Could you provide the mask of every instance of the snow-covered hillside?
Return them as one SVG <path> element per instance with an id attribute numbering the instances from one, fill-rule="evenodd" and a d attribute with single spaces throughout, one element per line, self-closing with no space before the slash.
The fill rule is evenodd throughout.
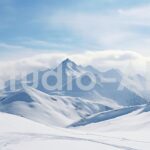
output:
<path id="1" fill-rule="evenodd" d="M 148 150 L 150 146 L 150 140 L 149 142 L 150 137 L 148 132 L 150 128 L 149 124 L 147 120 L 148 116 L 144 115 L 143 121 L 141 121 L 141 117 L 137 117 L 132 121 L 135 121 L 133 126 L 128 125 L 126 129 L 122 127 L 123 121 L 126 125 L 129 124 L 125 121 L 131 121 L 133 118 L 134 114 L 130 114 L 129 120 L 126 117 L 118 119 L 118 121 L 115 119 L 110 122 L 106 122 L 95 125 L 83 127 L 82 129 L 67 129 L 49 126 L 49 127 L 40 124 L 24 118 L 13 115 L 2 113 L 0 113 L 0 150 L 27 150 L 25 149 L 33 150 L 40 150 L 42 149 L 47 150 L 51 149 L 56 150 L 64 149 L 69 150 L 71 149 L 76 150 L 76 149 L 81 150 L 83 149 L 90 150 L 92 149 L 97 150 L 101 149 L 106 150 Z M 132 127 L 136 127 L 136 124 L 141 125 L 140 128 L 129 128 Z M 143 126 L 142 122 L 144 123 L 144 120 L 147 125 Z M 113 130 L 115 126 L 118 130 Z"/>
<path id="2" fill-rule="evenodd" d="M 106 132 L 121 132 L 123 131 L 127 133 L 142 132 L 147 130 L 148 131 L 150 127 L 150 117 L 149 119 L 150 111 L 150 105 L 142 105 L 144 106 L 139 106 L 125 109 L 121 109 L 116 111 L 112 111 L 101 114 L 98 114 L 90 118 L 84 119 L 86 120 L 90 123 L 78 126 L 80 128 L 87 129 L 91 131 Z M 95 123 L 94 121 L 97 117 L 97 121 Z M 103 121 L 102 118 L 105 118 Z M 142 135 L 141 137 L 138 138 L 142 138 Z M 122 113 L 123 111 L 124 113 L 124 114 Z M 107 117 L 110 116 L 112 117 Z M 128 113 L 127 111 L 128 109 Z"/>
<path id="3" fill-rule="evenodd" d="M 149 150 L 150 144 L 150 136 L 149 132 L 150 128 L 150 117 L 149 119 L 150 111 L 150 105 L 147 105 L 143 106 L 139 106 L 133 110 L 123 115 L 121 112 L 123 110 L 119 111 L 110 113 L 96 115 L 92 117 L 87 119 L 88 120 L 83 123 L 88 122 L 88 124 L 83 124 L 75 128 L 73 129 L 80 130 L 86 132 L 88 132 L 88 135 L 92 135 L 104 140 L 104 141 L 111 142 L 118 145 L 126 146 L 129 147 L 125 149 L 144 150 Z M 102 117 L 103 119 L 105 115 L 105 120 L 100 120 Z M 106 118 L 106 117 L 111 116 L 111 118 L 107 119 Z M 95 123 L 95 121 L 97 117 L 97 121 Z M 121 150 L 123 149 L 125 148 L 121 148 Z M 114 115 L 115 113 L 116 117 Z"/>
<path id="4" fill-rule="evenodd" d="M 21 116 L 44 124 L 51 125 L 63 126 L 67 126 L 73 123 L 74 122 L 91 115 L 99 112 L 104 111 L 120 108 L 120 106 L 112 100 L 101 97 L 102 98 L 98 101 L 87 100 L 82 98 L 65 96 L 51 95 L 44 93 L 32 88 L 26 88 L 10 94 L 10 95 L 0 101 L 0 111 L 9 113 Z"/>
<path id="5" fill-rule="evenodd" d="M 81 121 L 76 122 L 70 126 L 74 127 L 79 126 L 83 126 L 93 123 L 102 122 L 104 121 L 113 119 L 118 117 L 123 116 L 135 111 L 141 109 L 139 108 L 143 108 L 143 106 L 133 106 L 131 107 L 127 107 L 119 109 L 107 111 L 98 113 L 99 114 L 92 115 L 83 119 L 79 120 Z"/>
<path id="6" fill-rule="evenodd" d="M 98 150 L 101 146 L 108 149 L 112 147 L 110 146 L 104 145 L 99 143 L 93 139 L 86 138 L 86 134 L 82 133 L 75 133 L 64 129 L 60 129 L 55 127 L 47 127 L 43 125 L 34 122 L 17 116 L 1 113 L 0 114 L 0 149 L 3 150 L 24 150 L 28 149 L 33 150 L 40 150 L 42 149 L 47 150 L 51 149 L 51 148 L 55 150 L 64 149 L 68 150 L 73 149 L 75 150 L 76 148 L 80 149 L 81 147 L 84 148 L 89 149 L 94 148 Z"/>

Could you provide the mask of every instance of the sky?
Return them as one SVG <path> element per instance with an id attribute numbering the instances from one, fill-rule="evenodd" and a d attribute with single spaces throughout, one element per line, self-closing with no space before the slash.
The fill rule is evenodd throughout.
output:
<path id="1" fill-rule="evenodd" d="M 115 50 L 136 52 L 146 56 L 150 56 L 150 1 L 148 0 L 78 0 L 11 0 L 0 0 L 0 52 L 1 60 L 7 60 L 30 56 L 34 54 L 48 53 L 50 52 L 79 53 L 89 51 L 100 51 Z"/>

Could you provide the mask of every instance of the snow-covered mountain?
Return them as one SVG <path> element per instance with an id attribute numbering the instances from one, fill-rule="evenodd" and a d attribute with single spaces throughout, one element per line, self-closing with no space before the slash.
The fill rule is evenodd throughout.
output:
<path id="1" fill-rule="evenodd" d="M 26 146 L 25 149 L 30 149 L 35 150 L 43 148 L 43 145 L 48 145 L 48 150 L 52 143 L 55 149 L 60 149 L 57 143 L 58 138 L 60 143 L 62 142 L 61 148 L 69 149 L 73 147 L 76 149 L 86 148 L 87 149 L 106 149 L 110 150 L 130 149 L 140 149 L 146 150 L 146 147 L 150 145 L 148 132 L 150 128 L 150 121 L 148 118 L 150 110 L 149 101 L 145 96 L 144 90 L 144 86 L 146 82 L 145 78 L 139 75 L 133 76 L 126 76 L 121 72 L 119 70 L 113 69 L 103 72 L 98 70 L 92 66 L 82 67 L 84 66 L 79 65 L 68 59 L 66 59 L 55 68 L 47 69 L 48 70 L 38 71 L 38 85 L 35 89 L 31 86 L 35 81 L 33 78 L 33 73 L 26 75 L 28 86 L 23 87 L 24 80 L 16 79 L 16 85 L 17 89 L 13 91 L 10 91 L 10 81 L 7 81 L 5 90 L 1 92 L 0 99 L 0 149 L 9 149 L 14 150 L 22 148 L 22 143 Z M 62 76 L 62 89 L 50 90 L 45 88 L 42 83 L 42 76 L 50 71 L 57 72 Z M 82 81 L 85 85 L 91 82 L 96 84 L 91 90 L 83 90 L 78 87 L 77 82 L 78 78 L 82 78 Z M 54 85 L 57 80 L 52 76 L 47 79 L 47 83 L 50 85 Z M 92 73 L 95 77 L 96 80 L 90 79 L 86 76 L 86 73 Z M 72 89 L 67 89 L 72 85 Z M 72 80 L 68 81 L 71 76 Z M 61 72 L 58 71 L 62 68 Z M 67 145 L 71 142 L 70 146 Z"/>
<path id="2" fill-rule="evenodd" d="M 147 102 L 144 97 L 131 87 L 131 84 L 126 84 L 129 83 L 133 83 L 134 79 L 132 82 L 126 82 L 124 85 L 124 75 L 118 70 L 113 69 L 103 72 L 100 71 L 91 66 L 84 67 L 79 65 L 68 59 L 66 59 L 54 69 L 50 69 L 38 72 L 38 85 L 36 89 L 29 87 L 35 82 L 33 79 L 33 73 L 28 74 L 26 78 L 27 78 L 28 86 L 24 88 L 22 85 L 22 80 L 16 80 L 17 91 L 8 91 L 9 87 L 8 81 L 5 95 L 1 96 L 0 103 L 0 111 L 9 113 L 21 116 L 47 125 L 68 126 L 85 118 L 89 116 L 90 117 L 95 114 L 107 111 L 112 111 L 118 109 L 139 105 L 146 104 Z M 44 88 L 42 84 L 42 77 L 46 72 L 51 71 L 61 73 L 62 79 L 62 90 L 49 90 Z M 81 89 L 77 86 L 77 80 L 82 77 L 84 85 L 90 82 L 95 82 L 95 86 L 91 90 L 85 91 Z M 89 72 L 95 75 L 96 81 L 90 79 L 85 76 Z M 55 84 L 56 81 L 53 77 L 49 77 L 47 82 L 51 85 L 51 84 Z M 68 79 L 71 75 L 72 79 L 69 83 Z M 72 86 L 71 90 L 66 89 L 71 85 Z M 127 113 L 128 109 L 123 113 L 123 114 Z M 131 78 L 126 81 L 131 81 Z M 61 72 L 58 71 L 62 68 Z"/>
<path id="3" fill-rule="evenodd" d="M 12 93 L 8 96 L 0 100 L 0 111 L 9 113 L 21 116 L 47 125 L 67 126 L 74 122 L 91 115 L 99 112 L 104 111 L 116 109 L 120 108 L 120 106 L 116 103 L 110 99 L 108 99 L 101 97 L 101 100 L 97 101 L 88 100 L 78 97 L 61 96 L 55 95 L 49 95 L 38 90 L 31 88 L 26 88 Z"/>
<path id="4" fill-rule="evenodd" d="M 100 97 L 105 97 L 114 100 L 118 105 L 127 106 L 132 106 L 146 103 L 146 99 L 145 98 L 138 89 L 139 89 L 137 84 L 134 84 L 136 80 L 132 80 L 128 78 L 124 78 L 124 75 L 118 70 L 112 69 L 105 72 L 101 72 L 91 66 L 85 67 L 78 65 L 72 61 L 68 59 L 66 59 L 54 69 L 50 69 L 38 72 L 38 85 L 37 89 L 48 94 L 71 96 L 72 97 L 80 97 L 85 99 L 94 100 L 98 100 L 102 98 Z M 53 71 L 54 72 L 58 71 L 62 66 L 62 70 L 60 73 L 62 77 L 62 89 L 60 90 L 49 90 L 43 87 L 42 80 L 43 75 L 49 71 Z M 77 86 L 77 80 L 82 77 L 82 81 L 85 85 L 91 82 L 96 82 L 94 88 L 88 91 L 85 91 L 81 89 Z M 50 85 L 55 85 L 57 80 L 52 76 L 50 76 L 46 82 Z M 27 77 L 29 85 L 32 85 L 34 81 L 33 80 L 33 75 L 32 73 L 28 75 L 27 76 Z M 94 81 L 90 79 L 86 76 L 86 73 L 91 73 L 95 75 L 96 81 Z M 17 80 L 16 83 L 17 88 L 19 89 L 23 88 L 20 80 Z M 69 80 L 67 80 L 70 76 L 72 76 L 72 80 L 70 82 L 66 82 Z M 9 85 L 7 82 L 7 92 L 9 88 Z M 71 84 L 72 88 L 71 90 L 69 89 L 68 91 L 68 86 L 69 88 Z"/>

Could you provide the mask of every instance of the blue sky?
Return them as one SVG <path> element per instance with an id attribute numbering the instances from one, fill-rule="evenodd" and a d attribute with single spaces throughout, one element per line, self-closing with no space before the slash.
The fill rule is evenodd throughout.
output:
<path id="1" fill-rule="evenodd" d="M 150 44 L 150 0 L 89 0 L 33 0 L 0 0 L 0 55 L 4 58 L 9 58 L 19 56 L 23 56 L 30 55 L 34 53 L 43 53 L 55 51 L 68 52 L 77 52 L 89 50 L 106 50 L 110 49 L 117 50 L 127 50 L 136 51 L 141 53 L 145 55 L 149 54 Z"/>

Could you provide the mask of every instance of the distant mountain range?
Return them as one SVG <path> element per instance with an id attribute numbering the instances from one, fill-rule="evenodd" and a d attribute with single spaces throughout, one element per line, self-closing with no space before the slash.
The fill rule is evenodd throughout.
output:
<path id="1" fill-rule="evenodd" d="M 6 82 L 5 94 L 1 96 L 0 103 L 0 111 L 9 113 L 17 115 L 39 122 L 49 125 L 68 126 L 74 123 L 102 112 L 124 109 L 131 107 L 136 107 L 139 105 L 147 104 L 148 100 L 145 96 L 143 91 L 144 79 L 142 76 L 138 75 L 131 77 L 127 77 L 121 72 L 119 70 L 113 69 L 103 72 L 98 70 L 92 66 L 83 67 L 83 66 L 77 64 L 69 59 L 66 59 L 54 69 L 49 69 L 42 71 L 38 71 L 38 87 L 34 88 L 30 86 L 35 82 L 33 78 L 33 73 L 31 73 L 26 76 L 28 85 L 27 87 L 23 87 L 22 84 L 25 80 L 16 80 L 16 91 L 10 91 L 10 81 Z M 46 73 L 50 71 L 57 72 L 62 67 L 61 73 L 62 81 L 61 90 L 56 89 L 52 90 L 49 90 L 44 87 L 42 83 L 42 78 Z M 80 77 L 84 85 L 87 85 L 91 82 L 95 82 L 94 87 L 90 90 L 84 90 L 78 87 L 77 81 Z M 46 79 L 49 85 L 54 85 L 57 80 L 52 76 Z M 95 81 L 91 79 L 85 75 L 90 73 L 95 76 Z M 72 77 L 72 81 L 68 82 L 68 78 Z M 71 85 L 73 89 L 68 90 Z M 128 112 L 133 111 L 130 108 Z"/>

